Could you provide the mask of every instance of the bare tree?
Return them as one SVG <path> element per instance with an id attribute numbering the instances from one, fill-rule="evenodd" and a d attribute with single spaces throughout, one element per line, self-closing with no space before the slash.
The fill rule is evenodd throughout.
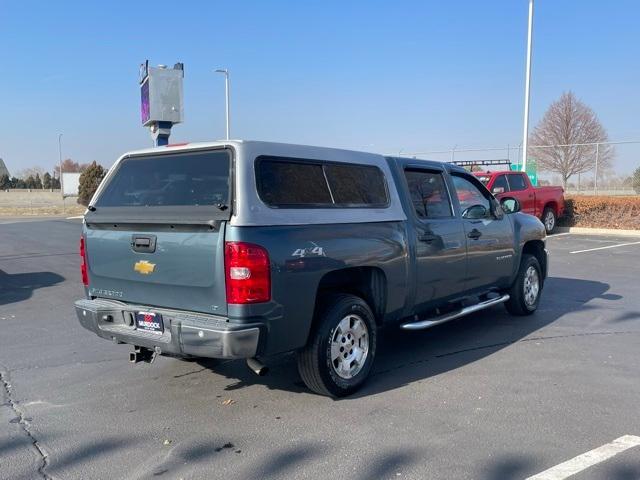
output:
<path id="1" fill-rule="evenodd" d="M 26 168 L 17 172 L 16 175 L 17 177 L 22 179 L 26 179 L 31 176 L 31 177 L 35 177 L 36 175 L 40 175 L 41 177 L 44 173 L 44 169 L 42 167 L 37 166 L 33 167 Z"/>
<path id="2" fill-rule="evenodd" d="M 561 177 L 563 185 L 566 189 L 568 179 L 574 175 L 594 170 L 597 157 L 599 171 L 603 172 L 610 168 L 615 155 L 615 149 L 610 145 L 599 145 L 597 149 L 595 145 L 581 145 L 579 144 L 604 142 L 608 141 L 608 135 L 593 110 L 578 99 L 570 90 L 562 94 L 560 98 L 551 104 L 544 116 L 535 128 L 529 139 L 530 146 L 529 155 L 536 160 L 540 170 L 558 173 Z M 536 146 L 551 146 L 547 148 L 531 148 Z"/>

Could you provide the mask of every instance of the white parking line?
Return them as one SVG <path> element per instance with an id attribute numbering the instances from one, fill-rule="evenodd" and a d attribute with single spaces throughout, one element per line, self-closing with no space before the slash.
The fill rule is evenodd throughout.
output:
<path id="1" fill-rule="evenodd" d="M 83 217 L 83 215 L 79 215 L 81 216 L 73 216 L 65 218 L 68 220 L 75 219 L 82 219 Z"/>
<path id="2" fill-rule="evenodd" d="M 607 444 L 580 455 L 533 476 L 527 478 L 527 480 L 563 480 L 584 470 L 599 463 L 603 462 L 629 449 L 640 446 L 640 437 L 631 435 L 625 435 Z"/>
<path id="3" fill-rule="evenodd" d="M 567 236 L 565 235 L 570 235 L 573 233 L 569 232 L 566 232 L 562 233 L 558 233 L 550 235 L 547 236 L 547 239 L 551 239 L 556 237 Z"/>
<path id="4" fill-rule="evenodd" d="M 636 242 L 632 242 L 619 244 L 600 247 L 589 249 L 573 251 L 569 252 L 571 254 L 581 253 L 594 251 L 613 248 L 621 247 L 625 246 L 634 245 L 640 244 L 640 241 Z"/>

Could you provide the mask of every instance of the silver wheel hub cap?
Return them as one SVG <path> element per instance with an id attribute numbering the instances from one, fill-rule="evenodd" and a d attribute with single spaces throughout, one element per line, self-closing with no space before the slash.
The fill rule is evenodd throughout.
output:
<path id="1" fill-rule="evenodd" d="M 330 343 L 330 360 L 335 373 L 340 377 L 346 379 L 352 378 L 360 372 L 366 361 L 369 349 L 369 336 L 366 324 L 360 316 L 354 314 L 350 314 L 342 319 L 334 331 Z"/>
<path id="2" fill-rule="evenodd" d="M 553 213 L 554 212 L 548 211 L 545 217 L 545 225 L 548 231 L 549 231 L 553 230 L 555 223 L 555 218 Z"/>
<path id="3" fill-rule="evenodd" d="M 532 266 L 529 266 L 525 273 L 524 284 L 524 297 L 525 303 L 529 306 L 535 305 L 540 289 L 540 284 L 538 272 L 536 268 Z"/>

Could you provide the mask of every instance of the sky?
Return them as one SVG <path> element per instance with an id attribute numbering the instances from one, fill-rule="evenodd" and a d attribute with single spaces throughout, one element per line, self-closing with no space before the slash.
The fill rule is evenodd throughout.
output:
<path id="1" fill-rule="evenodd" d="M 148 58 L 151 65 L 185 63 L 185 122 L 174 127 L 170 142 L 217 140 L 224 137 L 224 79 L 214 68 L 229 68 L 231 79 L 231 137 L 279 141 L 390 153 L 432 152 L 454 148 L 517 146 L 522 137 L 527 16 L 527 0 L 441 1 L 242 1 L 120 2 L 0 0 L 0 101 L 0 153 L 11 173 L 36 165 L 51 170 L 58 159 L 58 133 L 62 133 L 62 156 L 83 163 L 95 160 L 108 167 L 125 151 L 151 146 L 149 131 L 140 125 L 139 64 Z M 595 110 L 612 140 L 640 140 L 640 27 L 640 3 L 636 0 L 536 0 L 530 122 L 534 127 L 552 101 L 569 89 Z M 619 147 L 615 170 L 627 173 L 640 165 L 640 145 Z M 486 158 L 505 158 L 505 152 L 493 152 Z"/>

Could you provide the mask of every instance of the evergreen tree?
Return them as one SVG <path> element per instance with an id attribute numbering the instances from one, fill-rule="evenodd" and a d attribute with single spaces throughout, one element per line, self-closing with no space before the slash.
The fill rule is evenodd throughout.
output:
<path id="1" fill-rule="evenodd" d="M 83 172 L 80 176 L 79 183 L 79 192 L 78 203 L 87 206 L 92 197 L 106 173 L 105 169 L 94 160 Z"/>
<path id="2" fill-rule="evenodd" d="M 0 178 L 0 190 L 7 190 L 11 188 L 11 181 L 8 175 L 7 174 L 3 174 Z"/>
<path id="3" fill-rule="evenodd" d="M 43 184 L 41 179 L 39 173 L 36 173 L 36 175 L 34 179 L 34 186 L 33 188 L 42 190 L 41 189 L 43 188 Z"/>
<path id="4" fill-rule="evenodd" d="M 42 183 L 44 189 L 51 189 L 52 187 L 52 178 L 49 172 L 45 172 L 43 176 Z"/>

